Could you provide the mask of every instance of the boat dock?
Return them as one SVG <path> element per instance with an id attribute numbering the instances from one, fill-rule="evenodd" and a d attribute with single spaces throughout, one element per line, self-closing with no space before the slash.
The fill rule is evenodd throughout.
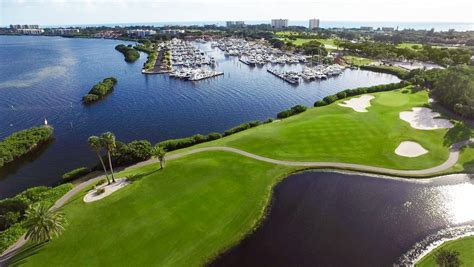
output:
<path id="1" fill-rule="evenodd" d="M 299 84 L 299 77 L 296 73 L 290 72 L 280 72 L 271 68 L 267 69 L 267 73 L 268 72 L 289 83 L 294 85 Z"/>

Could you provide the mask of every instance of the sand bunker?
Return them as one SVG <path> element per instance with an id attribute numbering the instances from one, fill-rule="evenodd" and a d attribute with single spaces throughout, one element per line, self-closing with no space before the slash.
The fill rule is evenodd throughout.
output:
<path id="1" fill-rule="evenodd" d="M 344 103 L 339 103 L 340 106 L 352 108 L 354 111 L 359 112 L 367 112 L 366 108 L 370 106 L 370 101 L 375 97 L 371 95 L 363 95 L 359 97 L 352 98 L 349 100 L 342 102 Z"/>
<path id="2" fill-rule="evenodd" d="M 106 183 L 95 188 L 88 192 L 83 198 L 84 202 L 91 202 L 99 200 L 104 198 L 110 195 L 116 191 L 124 187 L 130 183 L 127 179 L 117 179 L 116 182 L 109 185 Z M 105 190 L 103 193 L 99 194 L 98 195 L 97 190 L 102 188 Z"/>
<path id="3" fill-rule="evenodd" d="M 432 109 L 421 107 L 415 107 L 410 111 L 400 112 L 399 118 L 409 123 L 413 128 L 423 130 L 429 130 L 447 128 L 452 128 L 453 124 L 449 120 L 443 119 L 437 119 L 436 117 L 440 116 L 440 114 L 431 110 Z"/>
<path id="4" fill-rule="evenodd" d="M 409 157 L 411 158 L 420 156 L 425 154 L 429 152 L 419 144 L 415 142 L 409 141 L 404 141 L 400 143 L 400 145 L 395 149 L 395 153 L 400 156 Z"/>

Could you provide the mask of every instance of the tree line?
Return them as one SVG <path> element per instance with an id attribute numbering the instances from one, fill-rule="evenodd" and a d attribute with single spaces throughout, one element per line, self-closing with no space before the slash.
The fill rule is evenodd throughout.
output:
<path id="1" fill-rule="evenodd" d="M 471 59 L 472 54 L 470 50 L 459 48 L 455 49 L 441 48 L 435 48 L 429 45 L 422 45 L 419 49 L 401 48 L 393 44 L 378 42 L 367 41 L 354 43 L 349 41 L 341 41 L 337 41 L 337 45 L 341 48 L 355 54 L 370 58 L 392 60 L 398 60 L 402 59 L 407 60 L 417 60 L 425 62 L 433 62 L 440 65 L 447 66 L 462 64 L 469 64 Z"/>

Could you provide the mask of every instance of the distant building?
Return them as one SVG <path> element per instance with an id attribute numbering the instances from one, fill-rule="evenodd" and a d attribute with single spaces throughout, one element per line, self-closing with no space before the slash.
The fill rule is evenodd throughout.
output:
<path id="1" fill-rule="evenodd" d="M 390 32 L 395 30 L 395 28 L 393 27 L 382 27 L 382 31 L 386 32 Z"/>
<path id="2" fill-rule="evenodd" d="M 272 28 L 276 28 L 278 29 L 283 28 L 287 28 L 288 26 L 288 19 L 273 19 L 272 18 L 271 23 Z"/>
<path id="3" fill-rule="evenodd" d="M 229 27 L 241 27 L 245 26 L 245 22 L 243 21 L 226 21 L 226 26 Z"/>
<path id="4" fill-rule="evenodd" d="M 41 34 L 45 31 L 43 29 L 38 26 L 40 25 L 21 25 L 17 24 L 19 25 L 10 25 L 10 29 L 14 31 L 15 32 L 22 33 L 20 34 L 35 35 Z"/>
<path id="5" fill-rule="evenodd" d="M 185 31 L 180 29 L 165 29 L 160 31 L 160 34 L 167 35 L 175 36 L 181 34 L 185 33 Z"/>
<path id="6" fill-rule="evenodd" d="M 360 30 L 369 31 L 373 31 L 373 27 L 367 26 L 362 26 L 361 25 Z"/>
<path id="7" fill-rule="evenodd" d="M 309 22 L 309 29 L 311 30 L 316 29 L 320 27 L 320 20 L 318 19 L 310 19 Z"/>
<path id="8" fill-rule="evenodd" d="M 138 29 L 136 30 L 127 30 L 127 35 L 131 37 L 137 37 L 142 38 L 148 36 L 155 35 L 157 32 L 154 30 L 146 30 Z"/>
<path id="9" fill-rule="evenodd" d="M 79 33 L 80 31 L 79 29 L 71 28 L 54 28 L 56 29 L 51 29 L 51 34 L 60 35 L 71 35 Z"/>

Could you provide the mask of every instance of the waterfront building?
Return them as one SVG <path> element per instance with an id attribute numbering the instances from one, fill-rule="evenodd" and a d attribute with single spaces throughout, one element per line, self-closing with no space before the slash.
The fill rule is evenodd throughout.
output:
<path id="1" fill-rule="evenodd" d="M 51 34 L 58 35 L 71 35 L 76 34 L 80 32 L 80 30 L 75 28 L 54 28 L 56 29 L 51 29 Z"/>
<path id="2" fill-rule="evenodd" d="M 320 27 L 320 20 L 318 19 L 310 19 L 309 22 L 309 29 L 311 30 L 316 29 Z"/>
<path id="3" fill-rule="evenodd" d="M 16 24 L 18 25 L 10 25 L 10 29 L 14 31 L 15 32 L 22 33 L 20 34 L 35 35 L 41 34 L 45 31 L 43 29 L 38 26 L 40 25 L 22 25 Z"/>
<path id="4" fill-rule="evenodd" d="M 177 29 L 164 29 L 160 31 L 160 34 L 174 36 L 185 33 L 185 30 Z"/>
<path id="5" fill-rule="evenodd" d="M 287 28 L 288 26 L 288 19 L 273 19 L 272 18 L 271 23 L 272 28 L 276 28 L 278 29 L 283 28 Z"/>
<path id="6" fill-rule="evenodd" d="M 157 32 L 154 30 L 146 30 L 138 29 L 136 30 L 127 30 L 127 35 L 131 37 L 137 37 L 142 38 L 148 36 L 155 35 Z"/>
<path id="7" fill-rule="evenodd" d="M 373 27 L 367 26 L 362 26 L 361 25 L 360 30 L 369 31 L 373 31 Z"/>

